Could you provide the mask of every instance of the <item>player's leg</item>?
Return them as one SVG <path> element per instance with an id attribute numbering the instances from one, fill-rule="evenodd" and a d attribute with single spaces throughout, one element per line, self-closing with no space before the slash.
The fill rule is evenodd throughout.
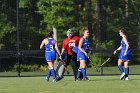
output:
<path id="1" fill-rule="evenodd" d="M 75 61 L 76 69 L 77 73 L 76 71 L 77 77 L 75 77 L 81 80 L 83 79 L 82 70 L 81 72 L 80 63 L 79 61 Z"/>
<path id="2" fill-rule="evenodd" d="M 66 72 L 69 76 L 70 72 L 68 70 L 67 65 L 68 67 L 69 63 L 67 64 L 68 63 L 64 64 L 65 73 Z"/>
<path id="3" fill-rule="evenodd" d="M 81 70 L 80 66 L 80 62 L 78 60 L 76 63 L 76 67 L 78 68 L 76 68 L 78 72 L 77 73 L 77 78 L 78 80 L 82 80 L 83 78 L 82 70 Z"/>
<path id="4" fill-rule="evenodd" d="M 123 80 L 128 80 L 129 69 L 128 64 L 130 62 L 126 61 L 124 62 L 125 72 L 125 79 Z"/>
<path id="5" fill-rule="evenodd" d="M 64 52 L 62 55 L 62 60 L 64 61 L 64 65 L 65 71 L 68 75 L 69 73 L 69 72 L 67 68 L 67 66 L 68 66 L 70 62 L 68 58 L 67 60 L 68 55 L 67 52 Z"/>
<path id="6" fill-rule="evenodd" d="M 78 61 L 77 60 L 77 53 L 73 53 L 72 60 L 72 66 L 75 78 L 75 80 L 76 80 L 78 76 L 81 80 L 83 78 L 81 72 L 80 66 L 80 62 Z M 79 72 L 81 73 L 78 73 Z"/>
<path id="7" fill-rule="evenodd" d="M 67 64 L 71 62 L 74 75 L 75 80 L 76 80 L 77 72 L 78 68 L 77 70 L 76 64 L 77 60 L 75 63 L 74 56 L 73 55 L 75 54 L 72 55 L 67 55 L 67 59 L 68 63 Z"/>
<path id="8" fill-rule="evenodd" d="M 81 73 L 82 72 L 80 66 L 77 73 L 77 77 L 76 77 L 78 81 L 80 79 Z"/>
<path id="9" fill-rule="evenodd" d="M 68 75 L 69 73 L 67 66 L 68 68 L 68 64 L 69 66 L 72 58 L 72 56 L 68 54 L 67 53 L 66 57 L 65 70 L 67 73 Z"/>
<path id="10" fill-rule="evenodd" d="M 78 70 L 76 66 L 76 62 L 72 60 L 71 63 L 72 63 L 72 67 L 74 75 L 75 81 L 77 77 L 77 74 Z"/>
<path id="11" fill-rule="evenodd" d="M 56 74 L 53 66 L 53 62 L 52 61 L 48 62 L 49 68 L 49 69 L 52 75 L 54 80 L 52 81 L 56 82 L 57 81 L 56 78 Z"/>
<path id="12" fill-rule="evenodd" d="M 56 59 L 56 53 L 54 52 L 48 52 L 50 53 L 46 53 L 46 59 L 48 63 L 49 70 L 48 73 L 50 71 L 54 79 L 53 81 L 55 82 L 56 80 L 56 74 L 54 68 L 54 62 Z"/>
<path id="13" fill-rule="evenodd" d="M 121 73 L 120 79 L 122 80 L 123 79 L 125 75 L 124 71 L 123 66 L 122 67 L 123 61 L 120 59 L 118 59 L 118 67 Z"/>
<path id="14" fill-rule="evenodd" d="M 87 78 L 86 71 L 86 64 L 85 60 L 80 60 L 80 66 L 84 80 L 90 80 Z"/>
<path id="15" fill-rule="evenodd" d="M 48 65 L 48 70 L 46 78 L 46 79 L 48 82 L 51 75 L 51 69 L 49 67 L 49 63 Z"/>
<path id="16" fill-rule="evenodd" d="M 51 70 L 49 65 L 50 61 L 49 60 L 49 55 L 50 57 L 49 53 L 45 53 L 45 58 L 48 64 L 48 70 L 46 78 L 46 79 L 48 82 L 51 75 Z"/>

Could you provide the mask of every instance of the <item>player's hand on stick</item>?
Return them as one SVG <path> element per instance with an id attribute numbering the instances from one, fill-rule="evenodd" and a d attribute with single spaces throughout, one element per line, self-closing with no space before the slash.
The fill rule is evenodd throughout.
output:
<path id="1" fill-rule="evenodd" d="M 61 54 L 59 57 L 60 60 L 62 60 Z"/>
<path id="2" fill-rule="evenodd" d="M 112 53 L 115 55 L 116 54 L 118 50 L 116 50 Z"/>
<path id="3" fill-rule="evenodd" d="M 88 58 L 90 57 L 88 55 L 85 51 L 84 55 Z"/>

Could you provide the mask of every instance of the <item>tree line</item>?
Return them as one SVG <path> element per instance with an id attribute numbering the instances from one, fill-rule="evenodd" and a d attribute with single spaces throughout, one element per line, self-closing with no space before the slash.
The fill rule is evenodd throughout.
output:
<path id="1" fill-rule="evenodd" d="M 65 36 L 66 32 L 69 28 L 75 29 L 75 33 L 79 35 L 79 29 L 83 26 L 88 26 L 89 29 L 91 34 L 90 39 L 92 44 L 92 38 L 94 34 L 96 37 L 96 41 L 94 41 L 94 46 L 98 49 L 113 49 L 119 46 L 120 44 L 120 39 L 118 33 L 119 29 L 124 28 L 127 32 L 131 44 L 133 49 L 138 49 L 139 47 L 140 31 L 140 8 L 139 10 L 140 5 L 140 1 L 138 0 L 19 0 L 19 10 L 18 14 L 19 18 L 19 40 L 20 50 L 34 50 L 39 49 L 39 45 L 43 38 L 47 37 L 46 36 L 47 31 L 52 30 L 53 27 L 57 29 L 58 37 L 58 41 L 62 41 L 62 40 Z M 16 26 L 17 20 L 17 0 L 1 0 L 0 3 L 0 50 L 16 50 L 17 44 L 17 35 Z M 59 43 L 60 46 L 62 42 Z"/>

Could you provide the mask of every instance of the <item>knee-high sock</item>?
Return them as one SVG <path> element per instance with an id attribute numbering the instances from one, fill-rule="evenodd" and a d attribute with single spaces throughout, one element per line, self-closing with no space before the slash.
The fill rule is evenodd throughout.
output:
<path id="1" fill-rule="evenodd" d="M 54 79 L 56 79 L 56 76 L 54 68 L 51 68 L 51 73 Z"/>
<path id="2" fill-rule="evenodd" d="M 51 69 L 48 69 L 47 76 L 48 80 L 50 77 L 51 73 Z"/>
<path id="3" fill-rule="evenodd" d="M 81 68 L 78 69 L 77 78 L 80 78 L 81 70 Z"/>
<path id="4" fill-rule="evenodd" d="M 124 69 L 126 70 L 125 71 L 126 77 L 128 77 L 129 71 L 129 67 L 128 67 Z"/>
<path id="5" fill-rule="evenodd" d="M 82 74 L 83 74 L 83 78 L 84 78 L 88 77 L 86 75 L 86 68 L 81 68 Z"/>
<path id="6" fill-rule="evenodd" d="M 121 75 L 124 71 L 124 70 L 122 66 L 123 65 L 118 65 L 119 71 L 120 69 Z"/>

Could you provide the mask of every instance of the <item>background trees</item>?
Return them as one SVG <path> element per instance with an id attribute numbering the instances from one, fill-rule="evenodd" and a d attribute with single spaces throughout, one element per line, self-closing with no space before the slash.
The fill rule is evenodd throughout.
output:
<path id="1" fill-rule="evenodd" d="M 76 34 L 79 34 L 79 30 L 81 26 L 88 26 L 92 35 L 97 35 L 96 36 L 96 41 L 95 43 L 96 49 L 110 49 L 118 47 L 120 43 L 119 36 L 117 32 L 120 28 L 124 28 L 126 29 L 131 42 L 130 42 L 133 46 L 134 49 L 138 49 L 139 47 L 140 31 L 139 33 L 140 27 L 140 9 L 139 11 L 140 1 L 138 0 L 84 0 L 27 0 L 20 0 L 19 7 L 19 22 L 20 44 L 20 49 L 23 50 L 29 50 L 34 49 L 32 50 L 38 49 L 40 43 L 43 37 L 44 38 L 45 37 L 48 30 L 52 30 L 52 26 L 56 28 L 58 32 L 58 41 L 60 41 L 60 46 L 62 40 L 65 36 L 66 30 L 70 28 L 76 29 L 75 30 Z M 10 0 L 1 0 L 0 3 L 0 50 L 7 50 L 16 49 L 16 1 Z M 92 44 L 92 36 L 90 38 Z"/>

